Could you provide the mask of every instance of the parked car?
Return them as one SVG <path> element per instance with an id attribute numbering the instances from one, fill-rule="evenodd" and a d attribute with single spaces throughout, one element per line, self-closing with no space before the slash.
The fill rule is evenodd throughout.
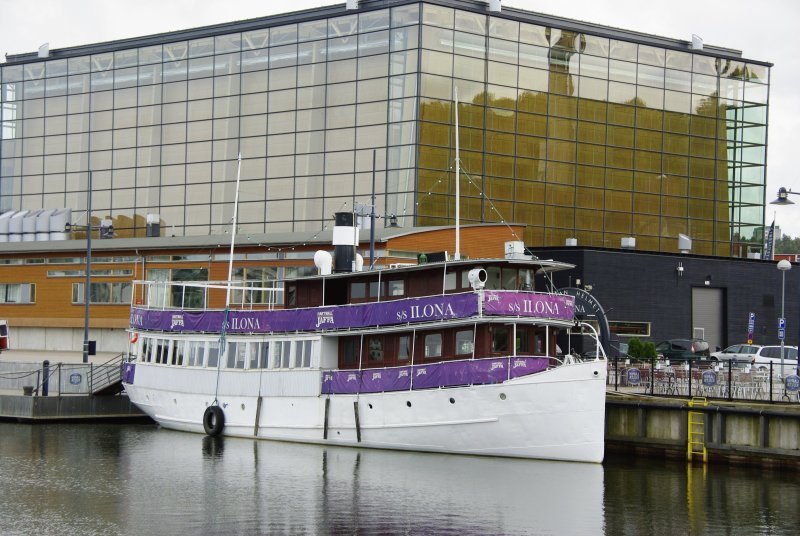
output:
<path id="1" fill-rule="evenodd" d="M 656 352 L 660 359 L 680 362 L 684 361 L 705 360 L 709 360 L 710 357 L 709 346 L 707 342 L 701 339 L 670 339 L 656 344 Z"/>
<path id="2" fill-rule="evenodd" d="M 773 369 L 780 366 L 781 360 L 781 346 L 777 345 L 765 346 L 760 347 L 757 353 L 753 355 L 750 362 L 755 367 L 759 369 L 768 369 L 771 362 L 773 365 Z M 798 349 L 796 346 L 784 346 L 784 366 L 797 369 Z M 784 372 L 788 374 L 789 370 Z"/>
<path id="3" fill-rule="evenodd" d="M 736 344 L 719 351 L 711 353 L 710 357 L 712 361 L 716 361 L 723 362 L 732 361 L 744 363 L 750 363 L 755 354 L 763 347 L 759 345 L 745 344 Z"/>

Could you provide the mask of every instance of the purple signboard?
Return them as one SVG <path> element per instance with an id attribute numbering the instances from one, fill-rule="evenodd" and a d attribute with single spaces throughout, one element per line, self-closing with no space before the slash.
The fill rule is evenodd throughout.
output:
<path id="1" fill-rule="evenodd" d="M 563 294 L 545 294 L 525 292 L 493 291 L 485 291 L 484 313 L 488 315 L 505 315 L 566 320 L 573 320 L 575 307 L 575 297 Z"/>
<path id="2" fill-rule="evenodd" d="M 418 298 L 345 306 L 265 311 L 254 310 L 246 311 L 228 311 L 226 331 L 230 333 L 260 333 L 294 331 L 315 331 L 331 329 L 348 329 L 372 326 L 391 325 L 472 317 L 478 313 L 478 295 L 471 293 L 465 293 L 422 298 Z M 219 332 L 225 320 L 225 311 L 154 310 L 135 308 L 131 310 L 130 327 L 153 330 L 183 332 Z"/>
<path id="3" fill-rule="evenodd" d="M 392 368 L 324 372 L 322 383 L 322 394 L 353 394 L 425 389 L 466 385 L 492 384 L 501 383 L 511 378 L 521 377 L 543 371 L 548 368 L 549 359 L 541 357 L 508 357 L 498 358 L 445 362 Z"/>
<path id="4" fill-rule="evenodd" d="M 330 329 L 348 329 L 466 318 L 477 315 L 478 309 L 478 293 L 464 293 L 422 298 L 414 298 L 356 305 L 268 311 L 256 310 L 245 311 L 235 310 L 228 311 L 226 320 L 225 311 L 154 310 L 139 308 L 132 309 L 130 317 L 130 327 L 169 332 L 219 332 L 225 321 L 227 333 L 260 333 L 298 331 L 322 331 Z M 487 315 L 505 315 L 566 320 L 572 319 L 574 314 L 574 296 L 524 292 L 487 291 L 484 295 L 483 313 Z"/>

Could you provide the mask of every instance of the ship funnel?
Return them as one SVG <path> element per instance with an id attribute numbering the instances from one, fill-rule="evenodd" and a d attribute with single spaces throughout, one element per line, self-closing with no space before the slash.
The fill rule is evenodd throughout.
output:
<path id="1" fill-rule="evenodd" d="M 354 269 L 355 253 L 355 246 L 357 245 L 358 231 L 354 224 L 353 214 L 348 212 L 339 212 L 335 214 L 335 225 L 333 229 L 334 261 L 334 271 L 338 273 L 345 272 L 352 272 Z"/>
<path id="2" fill-rule="evenodd" d="M 332 270 L 332 255 L 327 251 L 323 250 L 319 250 L 313 255 L 314 263 L 318 270 L 318 275 L 330 275 Z"/>

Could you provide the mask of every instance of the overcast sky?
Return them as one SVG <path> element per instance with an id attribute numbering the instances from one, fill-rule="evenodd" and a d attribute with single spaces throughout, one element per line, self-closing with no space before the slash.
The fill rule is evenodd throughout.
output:
<path id="1" fill-rule="evenodd" d="M 687 41 L 696 33 L 705 43 L 742 51 L 744 58 L 772 63 L 769 113 L 767 201 L 773 200 L 780 185 L 800 193 L 800 174 L 792 162 L 792 152 L 800 149 L 792 141 L 800 132 L 800 53 L 797 46 L 797 25 L 800 20 L 800 3 L 796 0 L 773 0 L 758 2 L 750 0 L 654 0 L 647 2 L 638 0 L 505 0 L 502 5 Z M 35 51 L 46 41 L 52 49 L 147 35 L 245 19 L 333 4 L 342 4 L 345 0 L 295 0 L 288 2 L 273 0 L 55 0 L 0 0 L 0 55 Z M 793 207 L 766 206 L 767 225 L 776 217 L 776 224 L 793 237 L 800 236 L 800 195 L 789 197 L 799 204 Z"/>

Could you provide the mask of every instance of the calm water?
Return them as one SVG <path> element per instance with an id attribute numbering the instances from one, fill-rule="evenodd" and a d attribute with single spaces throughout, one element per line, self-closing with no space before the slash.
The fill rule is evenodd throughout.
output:
<path id="1" fill-rule="evenodd" d="M 799 534 L 800 517 L 800 479 L 797 474 L 738 467 L 687 468 L 684 463 L 614 458 L 596 465 L 332 448 L 227 438 L 222 440 L 165 430 L 149 425 L 31 425 L 0 423 L 0 531 L 3 535 L 92 534 L 428 534 L 483 535 L 489 534 L 568 535 Z"/>

